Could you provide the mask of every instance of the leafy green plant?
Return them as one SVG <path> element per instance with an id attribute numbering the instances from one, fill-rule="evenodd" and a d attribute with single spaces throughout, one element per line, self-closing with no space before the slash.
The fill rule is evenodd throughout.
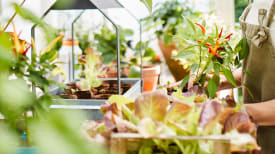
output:
<path id="1" fill-rule="evenodd" d="M 88 30 L 83 31 L 80 25 L 78 30 L 77 28 L 76 36 L 78 40 L 80 49 L 84 52 L 87 48 L 90 48 L 94 46 L 95 45 L 93 41 L 90 38 L 91 32 L 92 31 Z"/>
<path id="2" fill-rule="evenodd" d="M 178 37 L 179 39 L 179 43 L 182 43 L 184 47 L 174 58 L 179 60 L 183 60 L 185 63 L 189 63 L 191 72 L 193 74 L 196 76 L 195 82 L 194 84 L 198 84 L 203 88 L 207 80 L 208 80 L 207 88 L 205 91 L 210 97 L 214 98 L 220 81 L 220 73 L 222 73 L 231 84 L 236 87 L 237 85 L 232 73 L 232 69 L 240 67 L 240 60 L 244 59 L 248 52 L 246 40 L 242 39 L 238 44 L 234 50 L 229 43 L 232 33 L 223 36 L 223 28 L 221 28 L 219 32 L 217 25 L 214 32 L 208 32 L 203 25 L 197 23 L 189 22 L 189 23 L 193 30 L 194 36 L 189 39 L 182 38 Z M 196 30 L 198 26 L 200 30 Z M 207 78 L 210 78 L 209 81 Z"/>
<path id="3" fill-rule="evenodd" d="M 173 40 L 173 35 L 177 34 L 178 30 L 178 26 L 180 26 L 184 21 L 183 15 L 184 16 L 194 16 L 198 17 L 202 15 L 200 14 L 202 13 L 193 11 L 192 8 L 191 8 L 186 5 L 189 2 L 187 1 L 183 3 L 182 3 L 176 0 L 171 0 L 173 1 L 168 1 L 164 3 L 160 3 L 157 8 L 152 14 L 152 15 L 146 18 L 145 20 L 145 24 L 147 27 L 147 29 L 155 28 L 155 35 L 156 33 L 158 39 L 160 39 L 164 41 L 166 45 L 169 45 Z"/>
<path id="4" fill-rule="evenodd" d="M 20 40 L 15 28 L 13 33 L 7 33 L 2 29 L 0 29 L 0 87 L 1 91 L 0 96 L 0 113 L 4 118 L 0 124 L 0 144 L 1 146 L 0 153 L 17 153 L 20 146 L 35 146 L 35 150 L 45 154 L 56 153 L 64 154 L 71 153 L 106 153 L 102 148 L 91 148 L 91 145 L 85 140 L 80 132 L 80 125 L 84 118 L 78 113 L 55 111 L 51 110 L 50 106 L 53 102 L 54 97 L 50 94 L 50 86 L 60 85 L 51 80 L 50 73 L 57 68 L 54 62 L 57 52 L 53 47 L 62 36 L 54 39 L 50 42 L 47 48 L 40 53 L 36 52 L 34 40 L 29 45 L 25 40 Z M 45 30 L 48 30 L 46 34 L 48 39 L 52 38 L 55 34 L 50 31 L 51 28 L 39 18 L 33 15 L 31 11 L 27 10 L 14 3 L 15 11 L 22 17 L 41 27 Z M 31 57 L 27 57 L 26 54 L 32 46 L 33 53 Z"/>
<path id="5" fill-rule="evenodd" d="M 106 102 L 102 104 L 101 109 L 104 114 L 104 123 L 100 124 L 90 131 L 92 135 L 95 133 L 105 135 L 111 132 L 122 133 L 126 132 L 137 133 L 145 138 L 153 138 L 157 136 L 189 136 L 212 135 L 220 135 L 234 132 L 239 137 L 235 138 L 231 138 L 236 147 L 243 147 L 246 145 L 253 145 L 249 148 L 244 149 L 252 149 L 257 148 L 256 140 L 249 134 L 249 129 L 256 126 L 251 123 L 247 114 L 233 109 L 225 109 L 221 101 L 208 99 L 203 101 L 203 105 L 197 106 L 195 100 L 198 95 L 194 93 L 184 94 L 180 91 L 173 93 L 173 97 L 167 95 L 165 91 L 161 90 L 141 94 L 138 98 L 134 100 L 118 95 L 114 95 Z M 203 141 L 181 141 L 176 139 L 170 140 L 163 140 L 154 139 L 141 142 L 140 148 L 136 149 L 138 154 L 144 152 L 155 153 L 159 152 L 168 153 L 172 151 L 177 151 L 181 153 L 213 153 L 210 147 L 211 143 Z M 248 142 L 244 142 L 240 144 L 235 141 L 237 140 L 241 141 L 243 136 L 238 132 L 239 123 L 232 124 L 233 121 L 241 116 L 244 117 L 243 125 L 252 126 L 248 129 L 245 129 L 243 133 L 247 135 L 246 138 Z M 234 115 L 233 119 L 228 115 Z"/>
<path id="6" fill-rule="evenodd" d="M 100 59 L 98 55 L 95 55 L 90 52 L 88 52 L 85 58 L 86 60 L 85 65 L 85 69 L 83 70 L 83 74 L 85 78 L 84 79 L 80 79 L 79 84 L 81 88 L 81 90 L 92 90 L 94 88 L 98 87 L 102 84 L 102 80 L 98 79 L 98 76 L 102 75 L 105 72 L 98 66 L 99 62 L 99 58 Z"/>
<path id="7" fill-rule="evenodd" d="M 147 10 L 152 11 L 152 0 L 140 0 L 141 2 L 145 4 L 145 6 L 149 9 Z"/>
<path id="8" fill-rule="evenodd" d="M 147 42 L 142 42 L 143 50 L 144 48 L 142 55 L 143 55 L 142 57 L 143 65 L 154 65 L 159 64 L 161 63 L 161 59 L 160 55 L 157 55 L 157 54 L 153 48 L 149 47 L 150 41 L 145 41 Z M 129 66 L 130 70 L 129 75 L 129 77 L 134 78 L 139 78 L 140 76 L 140 65 L 141 60 L 140 53 L 140 44 L 139 41 L 133 50 L 135 51 L 134 56 L 135 57 L 130 57 L 132 58 L 128 61 L 127 62 Z"/>
<path id="9" fill-rule="evenodd" d="M 247 5 L 247 0 L 234 0 L 235 8 L 235 22 L 239 22 L 239 18 L 244 10 L 245 8 L 246 6 L 247 8 L 248 3 Z"/>
<path id="10" fill-rule="evenodd" d="M 101 53 L 101 58 L 103 63 L 105 64 L 109 64 L 117 58 L 116 43 L 116 33 L 111 29 L 110 29 L 105 25 L 103 25 L 100 32 L 95 34 L 94 37 L 97 42 L 96 46 L 97 50 Z M 129 36 L 133 35 L 133 31 L 129 29 L 122 29 L 120 26 L 120 37 L 119 35 L 120 41 L 120 55 L 121 55 L 120 59 L 123 59 L 125 56 L 127 45 L 126 37 Z"/>

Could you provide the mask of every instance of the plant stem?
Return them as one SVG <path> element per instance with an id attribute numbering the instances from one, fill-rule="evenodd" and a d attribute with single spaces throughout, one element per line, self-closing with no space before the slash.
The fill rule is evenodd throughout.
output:
<path id="1" fill-rule="evenodd" d="M 199 74 L 200 66 L 201 66 L 201 57 L 202 55 L 201 55 L 202 49 L 201 46 L 199 46 L 200 55 L 199 55 L 199 65 L 198 66 L 197 74 L 196 74 L 196 81 L 198 79 L 198 74 Z M 197 81 L 196 82 L 197 82 Z"/>
<path id="2" fill-rule="evenodd" d="M 3 31 L 7 31 L 6 30 L 10 24 L 14 19 L 17 14 L 17 12 L 15 12 L 11 18 L 9 20 L 7 24 L 4 28 Z M 21 4 L 20 3 L 20 7 L 24 4 L 26 0 L 23 0 Z"/>

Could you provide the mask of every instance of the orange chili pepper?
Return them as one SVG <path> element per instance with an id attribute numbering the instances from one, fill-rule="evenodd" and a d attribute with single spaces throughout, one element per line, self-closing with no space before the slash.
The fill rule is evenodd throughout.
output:
<path id="1" fill-rule="evenodd" d="M 214 48 L 213 47 L 211 44 L 207 43 L 204 44 L 209 47 L 209 53 L 210 53 L 214 56 L 219 57 L 217 58 L 221 58 L 221 56 L 217 54 L 217 50 L 219 49 L 219 41 L 217 38 L 216 43 L 216 44 Z"/>
<path id="2" fill-rule="evenodd" d="M 16 29 L 14 23 L 11 24 L 13 24 L 13 28 L 14 32 L 13 33 L 9 33 L 9 34 L 12 38 L 14 47 L 14 54 L 16 55 L 18 53 L 22 55 L 26 55 L 27 52 L 31 46 L 31 45 L 28 46 L 26 50 L 25 51 L 25 47 L 26 41 L 24 40 L 21 42 L 19 38 L 19 36 L 21 33 L 21 31 L 18 35 L 16 31 Z"/>
<path id="3" fill-rule="evenodd" d="M 203 34 L 207 33 L 206 32 L 205 27 L 198 23 L 196 23 L 194 24 L 200 27 Z"/>
<path id="4" fill-rule="evenodd" d="M 14 23 L 12 23 L 13 25 L 13 29 L 14 31 L 12 37 L 13 35 L 13 39 L 14 47 L 16 53 L 20 51 L 22 49 L 20 49 L 22 46 L 18 37 L 17 32 L 16 34 L 16 29 Z"/>

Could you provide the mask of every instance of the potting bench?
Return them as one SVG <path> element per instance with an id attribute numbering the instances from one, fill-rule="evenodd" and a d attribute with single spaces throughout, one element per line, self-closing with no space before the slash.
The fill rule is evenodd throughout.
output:
<path id="1" fill-rule="evenodd" d="M 138 151 L 139 147 L 139 141 L 144 140 L 158 139 L 161 140 L 172 140 L 193 141 L 212 141 L 213 143 L 213 154 L 231 154 L 230 147 L 230 140 L 227 138 L 223 136 L 159 136 L 147 138 L 145 138 L 138 134 L 132 133 L 113 133 L 111 137 L 110 154 L 127 154 L 127 152 Z"/>

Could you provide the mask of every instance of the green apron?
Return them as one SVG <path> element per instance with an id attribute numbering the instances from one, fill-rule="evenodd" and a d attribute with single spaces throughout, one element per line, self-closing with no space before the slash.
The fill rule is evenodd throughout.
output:
<path id="1" fill-rule="evenodd" d="M 243 66 L 243 74 L 242 78 L 243 82 L 243 95 L 245 103 L 253 103 L 262 102 L 270 100 L 275 99 L 275 44 L 272 44 L 271 35 L 275 35 L 275 30 L 269 28 L 274 16 L 275 10 L 275 0 L 273 2 L 269 13 L 264 9 L 259 9 L 258 14 L 258 19 L 259 25 L 251 24 L 245 22 L 246 17 L 249 12 L 251 8 L 251 5 L 248 6 L 240 18 L 240 22 L 243 34 L 243 35 L 247 40 L 249 47 L 249 53 L 244 61 Z M 257 132 L 257 140 L 262 149 L 262 154 L 275 154 L 275 126 L 259 126 Z"/>

